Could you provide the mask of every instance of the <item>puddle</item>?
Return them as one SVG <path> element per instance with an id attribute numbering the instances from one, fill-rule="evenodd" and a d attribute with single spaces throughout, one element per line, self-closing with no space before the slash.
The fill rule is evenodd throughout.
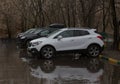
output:
<path id="1" fill-rule="evenodd" d="M 120 84 L 120 66 L 114 65 L 111 64 L 106 62 L 102 62 L 99 58 L 92 58 L 85 56 L 81 56 L 77 55 L 75 56 L 67 54 L 65 55 L 59 55 L 56 57 L 50 60 L 40 59 L 33 58 L 29 58 L 26 50 L 22 49 L 18 49 L 16 46 L 15 40 L 9 40 L 4 39 L 0 40 L 0 75 L 0 84 Z"/>

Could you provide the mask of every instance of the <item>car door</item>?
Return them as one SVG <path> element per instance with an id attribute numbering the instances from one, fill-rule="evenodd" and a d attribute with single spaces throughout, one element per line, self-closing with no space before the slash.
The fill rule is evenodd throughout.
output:
<path id="1" fill-rule="evenodd" d="M 77 50 L 80 49 L 85 49 L 86 47 L 86 45 L 88 41 L 89 37 L 89 32 L 84 30 L 75 30 L 74 33 L 74 45 L 73 49 Z"/>
<path id="2" fill-rule="evenodd" d="M 62 32 L 54 37 L 54 45 L 57 51 L 63 51 L 72 50 L 72 48 L 74 45 L 73 46 L 74 42 L 74 33 L 73 35 L 74 31 L 75 30 L 66 30 Z M 62 38 L 60 39 L 57 38 L 60 36 L 62 36 Z"/>

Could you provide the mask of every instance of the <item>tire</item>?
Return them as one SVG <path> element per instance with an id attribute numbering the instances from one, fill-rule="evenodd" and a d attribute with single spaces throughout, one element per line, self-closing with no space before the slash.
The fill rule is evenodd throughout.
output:
<path id="1" fill-rule="evenodd" d="M 93 44 L 95 45 L 90 45 L 87 49 L 88 55 L 92 57 L 98 57 L 101 51 L 101 49 L 99 45 L 97 45 Z"/>
<path id="2" fill-rule="evenodd" d="M 51 46 L 46 46 L 41 49 L 41 54 L 43 58 L 48 59 L 52 58 L 55 54 L 55 49 Z"/>

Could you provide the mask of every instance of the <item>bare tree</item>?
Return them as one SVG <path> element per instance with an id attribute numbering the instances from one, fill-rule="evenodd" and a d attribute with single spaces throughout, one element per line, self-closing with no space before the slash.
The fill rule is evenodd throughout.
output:
<path id="1" fill-rule="evenodd" d="M 114 49 L 116 49 L 116 51 L 119 47 L 118 48 L 119 44 L 119 26 L 117 18 L 115 4 L 115 0 L 110 0 L 111 12 L 112 20 L 114 28 L 114 43 L 113 41 Z"/>
<path id="2" fill-rule="evenodd" d="M 12 8 L 11 3 L 10 5 L 8 0 L 7 2 L 6 0 L 2 2 L 1 1 L 0 8 L 1 6 L 1 10 L 0 10 L 2 15 L 3 15 L 4 20 L 3 18 L 3 24 L 5 25 L 8 36 L 8 38 L 11 38 L 12 36 L 12 31 L 11 31 L 13 28 L 13 23 L 12 25 L 13 21 L 12 22 L 13 18 L 13 14 L 12 16 L 13 12 L 14 11 L 9 10 Z"/>
<path id="3" fill-rule="evenodd" d="M 46 26 L 52 23 L 62 23 L 68 26 L 69 27 L 82 26 L 96 28 L 101 31 L 106 32 L 108 32 L 107 29 L 111 29 L 111 33 L 114 31 L 114 43 L 116 47 L 118 44 L 118 42 L 116 45 L 116 40 L 118 41 L 118 35 L 116 37 L 116 34 L 118 34 L 118 23 L 117 16 L 119 17 L 120 15 L 119 16 L 120 10 L 119 12 L 120 7 L 119 0 L 114 0 L 115 2 L 113 6 L 113 0 L 1 0 L 0 7 L 0 11 L 2 14 L 2 18 L 4 15 L 4 25 L 6 25 L 5 27 L 10 37 L 12 36 L 13 28 L 15 32 L 16 31 L 24 31 L 32 27 L 41 27 Z M 114 6 L 116 4 L 116 9 Z M 113 28 L 115 29 L 112 30 L 112 27 Z"/>

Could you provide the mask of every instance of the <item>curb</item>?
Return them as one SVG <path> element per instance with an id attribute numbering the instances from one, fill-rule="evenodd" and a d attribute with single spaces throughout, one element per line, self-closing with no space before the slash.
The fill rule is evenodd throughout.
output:
<path id="1" fill-rule="evenodd" d="M 120 66 L 120 61 L 112 58 L 107 57 L 100 55 L 99 57 L 104 60 L 109 61 L 111 63 L 115 64 L 119 64 Z"/>

